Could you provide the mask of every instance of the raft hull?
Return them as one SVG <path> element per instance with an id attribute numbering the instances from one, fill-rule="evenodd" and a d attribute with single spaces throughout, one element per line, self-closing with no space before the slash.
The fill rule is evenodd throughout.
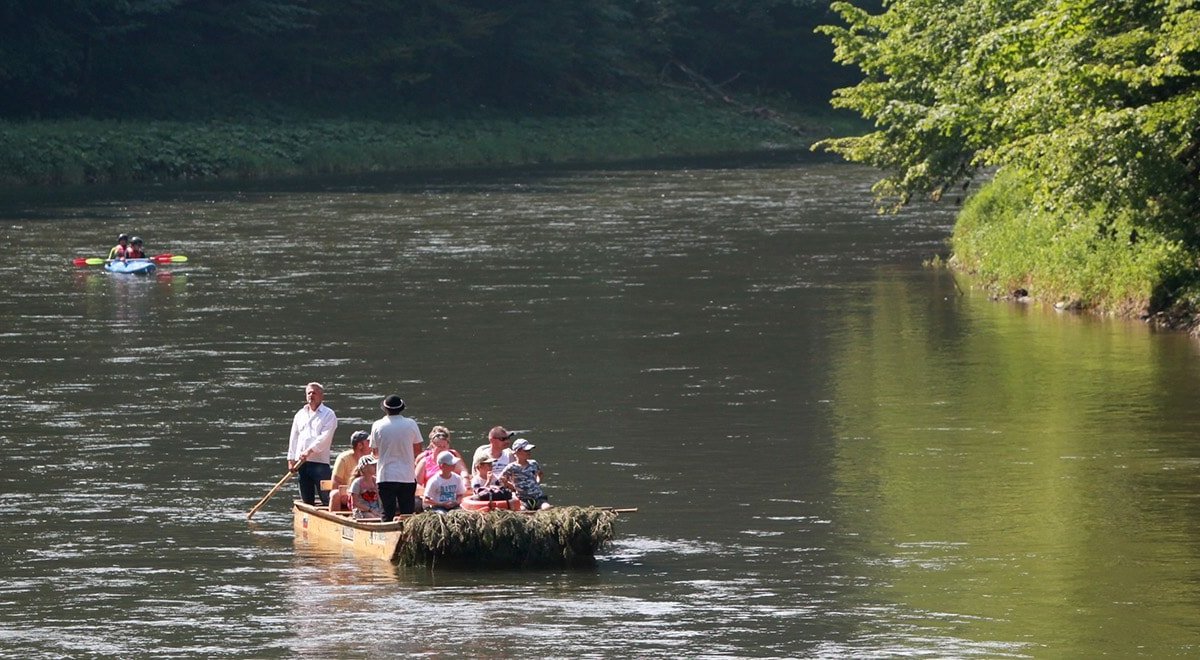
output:
<path id="1" fill-rule="evenodd" d="M 388 561 L 393 561 L 397 547 L 401 541 L 403 521 L 394 521 L 389 523 L 356 521 L 348 515 L 341 515 L 295 500 L 293 504 L 294 530 L 297 538 L 322 545 L 348 548 L 363 556 L 369 556 Z"/>
<path id="2" fill-rule="evenodd" d="M 612 523 L 618 513 L 633 513 L 636 509 L 567 506 L 538 511 L 475 511 L 461 510 L 443 514 L 429 512 L 402 516 L 389 523 L 361 521 L 298 501 L 293 501 L 293 525 L 297 540 L 351 551 L 358 555 L 410 566 L 459 566 L 470 569 L 539 568 L 586 566 L 594 563 L 596 551 L 609 542 L 613 535 Z"/>

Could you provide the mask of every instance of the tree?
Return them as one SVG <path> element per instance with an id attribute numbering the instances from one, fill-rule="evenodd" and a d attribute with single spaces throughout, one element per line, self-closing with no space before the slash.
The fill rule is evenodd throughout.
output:
<path id="1" fill-rule="evenodd" d="M 0 3 L 0 91 L 0 112 L 38 114 L 52 111 L 66 101 L 76 99 L 92 87 L 92 75 L 104 49 L 140 27 L 152 16 L 172 11 L 182 0 L 72 0 L 60 2 L 46 2 L 39 0 L 6 0 Z"/>
<path id="2" fill-rule="evenodd" d="M 859 66 L 866 77 L 858 86 L 838 90 L 834 105 L 852 109 L 875 121 L 880 129 L 865 136 L 826 141 L 823 146 L 853 159 L 891 169 L 879 190 L 905 201 L 915 192 L 938 192 L 981 168 L 1016 163 L 1052 175 L 1062 185 L 1119 177 L 1114 171 L 1099 177 L 1092 162 L 1047 163 L 1050 153 L 1075 162 L 1081 135 L 1091 136 L 1106 149 L 1112 149 L 1125 130 L 1137 131 L 1139 143 L 1167 150 L 1186 168 L 1196 168 L 1198 61 L 1200 54 L 1200 11 L 1179 0 L 1122 3 L 1040 0 L 993 1 L 897 0 L 883 14 L 871 15 L 845 2 L 833 5 L 849 26 L 821 28 L 834 39 L 837 61 Z M 1112 189 L 1105 180 L 1079 189 L 1085 199 Z"/>
<path id="3" fill-rule="evenodd" d="M 882 196 L 903 204 L 915 194 L 930 193 L 935 197 L 986 168 L 1009 170 L 1028 182 L 1029 213 L 1054 216 L 1053 230 L 1041 240 L 1087 240 L 1091 251 L 1100 249 L 1098 235 L 1128 246 L 1149 238 L 1159 242 L 1161 255 L 1196 248 L 1200 201 L 1200 11 L 1188 0 L 1133 0 L 1117 3 L 1094 0 L 965 0 L 895 0 L 881 14 L 869 14 L 846 2 L 833 5 L 847 25 L 822 28 L 834 41 L 837 61 L 861 67 L 865 77 L 859 85 L 837 91 L 834 104 L 856 110 L 876 122 L 877 129 L 867 135 L 826 141 L 820 145 L 853 160 L 881 166 L 888 173 L 875 189 Z M 1171 256 L 1172 263 L 1156 265 L 1163 279 L 1178 279 L 1181 260 Z M 1100 226 L 1091 234 L 1074 231 L 1084 218 Z"/>

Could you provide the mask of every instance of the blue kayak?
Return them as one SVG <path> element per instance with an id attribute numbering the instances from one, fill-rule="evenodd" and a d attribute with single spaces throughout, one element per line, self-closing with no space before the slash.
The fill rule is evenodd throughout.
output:
<path id="1" fill-rule="evenodd" d="M 109 261 L 104 264 L 105 270 L 115 273 L 142 274 L 148 274 L 153 272 L 157 269 L 155 263 L 149 259 L 134 259 L 123 262 L 121 261 Z"/>

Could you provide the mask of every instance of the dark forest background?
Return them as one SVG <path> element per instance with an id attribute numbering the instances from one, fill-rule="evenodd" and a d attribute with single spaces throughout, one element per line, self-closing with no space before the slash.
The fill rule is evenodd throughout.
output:
<path id="1" fill-rule="evenodd" d="M 834 21 L 827 0 L 584 0 L 0 0 L 0 117 L 9 119 L 106 118 L 153 118 L 184 119 L 283 113 L 319 116 L 457 115 L 489 111 L 531 114 L 566 113 L 595 97 L 658 86 L 701 82 L 725 93 L 770 97 L 805 105 L 826 105 L 833 89 L 855 83 L 856 71 L 834 64 L 828 37 L 813 33 L 816 26 Z"/>

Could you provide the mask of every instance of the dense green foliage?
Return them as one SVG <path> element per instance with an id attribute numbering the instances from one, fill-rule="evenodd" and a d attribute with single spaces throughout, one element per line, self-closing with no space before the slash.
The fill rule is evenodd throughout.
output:
<path id="1" fill-rule="evenodd" d="M 1037 195 L 1033 176 L 1008 167 L 967 202 L 957 222 L 952 242 L 955 261 L 978 275 L 998 291 L 1011 292 L 1019 289 L 1053 292 L 1053 298 L 1073 304 L 1089 304 L 1108 311 L 1134 315 L 1158 310 L 1191 293 L 1180 288 L 1191 280 L 1196 255 L 1187 249 L 1183 241 L 1169 239 L 1165 232 L 1145 231 L 1138 235 L 1128 208 L 1123 216 L 1110 206 L 1096 205 L 1086 209 L 1072 209 L 1070 222 L 1063 222 L 1059 210 L 1045 208 L 1036 203 Z M 1127 237 L 1138 236 L 1133 243 Z"/>
<path id="2" fill-rule="evenodd" d="M 877 123 L 868 135 L 827 141 L 823 145 L 853 160 L 876 164 L 889 172 L 876 191 L 901 203 L 918 193 L 931 192 L 935 197 L 991 167 L 1007 174 L 985 198 L 977 200 L 957 230 L 954 244 L 959 264 L 1007 287 L 1020 282 L 1044 297 L 1109 307 L 1145 307 L 1152 311 L 1180 297 L 1182 288 L 1194 275 L 1200 225 L 1200 8 L 1186 0 L 1141 0 L 1112 3 L 1095 0 L 1017 0 L 1001 3 L 984 0 L 897 0 L 876 16 L 845 3 L 834 4 L 848 26 L 824 28 L 834 38 L 838 61 L 860 66 L 866 77 L 859 85 L 837 91 L 835 105 L 856 110 Z M 1002 266 L 996 262 L 998 249 L 1014 253 Z"/>
<path id="3" fill-rule="evenodd" d="M 828 18 L 828 0 L 517 0 L 497 3 L 492 0 L 242 0 L 233 3 L 210 0 L 6 0 L 0 3 L 0 116 L 189 119 L 301 108 L 325 116 L 372 116 L 387 120 L 397 113 L 472 113 L 481 105 L 538 114 L 572 109 L 591 93 L 634 90 L 659 80 L 672 62 L 682 62 L 735 92 L 768 91 L 824 104 L 832 87 L 849 81 L 831 62 L 831 46 L 812 29 Z"/>
<path id="4" fill-rule="evenodd" d="M 624 95 L 606 104 L 597 104 L 587 116 L 510 117 L 505 115 L 485 117 L 387 121 L 364 119 L 153 121 L 76 120 L 49 122 L 0 122 L 0 185 L 29 184 L 65 184 L 121 181 L 259 177 L 304 174 L 597 162 L 695 155 L 733 154 L 785 148 L 802 149 L 813 139 L 729 109 L 704 107 L 692 99 L 660 94 Z M 816 117 L 811 124 L 831 124 L 830 118 Z"/>
<path id="5" fill-rule="evenodd" d="M 243 0 L 233 3 L 210 0 L 0 0 L 0 185 L 266 176 L 312 173 L 603 161 L 754 151 L 764 147 L 805 147 L 822 129 L 802 136 L 749 98 L 773 98 L 772 105 L 810 117 L 850 75 L 832 62 L 832 46 L 813 29 L 831 18 L 827 0 L 591 0 L 579 3 L 544 0 Z"/>

